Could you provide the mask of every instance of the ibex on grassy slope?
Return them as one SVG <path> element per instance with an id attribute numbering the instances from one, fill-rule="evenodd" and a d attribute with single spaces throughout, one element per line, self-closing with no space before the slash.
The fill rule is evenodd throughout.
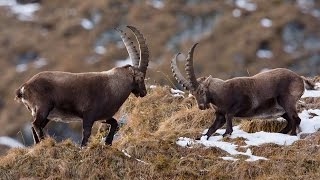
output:
<path id="1" fill-rule="evenodd" d="M 233 132 L 232 125 L 232 121 L 233 117 L 257 117 L 264 118 L 276 116 L 280 116 L 287 120 L 287 125 L 279 132 L 286 134 L 291 130 L 291 135 L 296 135 L 296 128 L 300 123 L 300 119 L 297 113 L 296 104 L 304 92 L 304 81 L 302 77 L 287 69 L 279 68 L 260 73 L 250 77 L 238 77 L 227 80 L 223 80 L 210 77 L 203 77 L 196 79 L 193 66 L 193 55 L 196 44 L 190 49 L 186 62 L 186 71 L 187 79 L 183 77 L 177 66 L 177 56 L 181 53 L 179 53 L 172 59 L 171 64 L 172 71 L 174 76 L 179 83 L 193 94 L 196 99 L 199 108 L 202 110 L 209 108 L 211 103 L 216 108 L 216 118 L 214 122 L 210 127 L 205 135 L 209 138 L 215 131 L 223 126 L 227 122 L 226 132 L 222 136 L 228 136 Z"/>
<path id="2" fill-rule="evenodd" d="M 83 128 L 82 141 L 81 146 L 85 146 L 91 133 L 93 123 L 98 120 L 106 120 L 103 122 L 111 125 L 109 133 L 106 138 L 105 143 L 111 145 L 115 133 L 118 127 L 118 123 L 113 117 L 118 110 L 132 92 L 137 97 L 144 97 L 147 93 L 144 81 L 149 60 L 149 52 L 144 37 L 135 27 L 127 26 L 136 37 L 140 50 L 139 54 L 127 35 L 123 31 L 118 30 L 129 54 L 132 61 L 133 66 L 129 65 L 114 68 L 108 71 L 98 72 L 74 73 L 51 71 L 42 72 L 34 76 L 28 81 L 22 85 L 16 91 L 16 100 L 21 101 L 31 112 L 34 120 L 32 129 L 35 142 L 37 143 L 44 138 L 43 129 L 50 120 L 58 120 L 67 122 L 71 120 L 82 120 Z"/>

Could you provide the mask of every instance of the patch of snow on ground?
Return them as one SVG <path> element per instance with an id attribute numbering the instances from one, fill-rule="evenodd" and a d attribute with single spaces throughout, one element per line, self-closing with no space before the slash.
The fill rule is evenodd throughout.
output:
<path id="1" fill-rule="evenodd" d="M 312 133 L 318 131 L 320 128 L 320 109 L 308 109 L 310 110 L 305 110 L 300 113 L 299 116 L 302 121 L 301 120 L 300 128 L 303 133 Z M 317 116 L 312 116 L 310 115 L 311 113 L 315 115 Z"/>
<path id="2" fill-rule="evenodd" d="M 269 59 L 273 57 L 273 55 L 272 51 L 264 49 L 260 49 L 256 52 L 256 56 L 260 58 L 265 58 Z"/>
<path id="3" fill-rule="evenodd" d="M 301 132 L 296 136 L 292 136 L 287 134 L 275 133 L 264 132 L 248 133 L 240 129 L 240 126 L 233 127 L 233 132 L 230 138 L 234 139 L 239 137 L 247 139 L 245 140 L 246 146 L 240 146 L 242 148 L 246 148 L 246 152 L 241 152 L 237 150 L 239 146 L 235 144 L 228 142 L 224 142 L 222 135 L 225 131 L 225 129 L 219 129 L 215 132 L 219 134 L 218 136 L 211 136 L 207 141 L 207 136 L 202 136 L 200 140 L 195 140 L 190 138 L 184 137 L 179 137 L 176 143 L 181 146 L 191 148 L 196 144 L 200 144 L 206 147 L 216 147 L 221 149 L 225 151 L 231 155 L 230 157 L 221 157 L 222 159 L 227 160 L 231 160 L 235 161 L 236 159 L 231 156 L 236 155 L 245 155 L 249 158 L 245 161 L 267 160 L 267 158 L 253 155 L 251 151 L 250 146 L 259 146 L 263 144 L 270 143 L 281 145 L 292 145 L 295 141 L 299 140 L 300 134 L 309 133 L 314 133 L 320 129 L 320 109 L 308 109 L 310 110 L 305 110 L 298 114 L 301 120 L 300 126 Z M 317 92 L 306 90 L 304 96 L 307 97 L 314 97 L 315 95 L 320 96 L 320 91 Z M 205 134 L 207 130 L 202 133 Z"/>
<path id="4" fill-rule="evenodd" d="M 28 68 L 28 65 L 26 64 L 18 64 L 16 67 L 16 72 L 21 73 L 21 72 L 25 72 Z"/>
<path id="5" fill-rule="evenodd" d="M 235 161 L 239 160 L 238 159 L 231 157 L 225 156 L 227 157 L 220 157 L 224 160 Z"/>
<path id="6" fill-rule="evenodd" d="M 82 27 L 87 30 L 90 30 L 94 28 L 94 23 L 88 19 L 86 18 L 84 19 L 82 19 L 80 24 L 81 24 Z"/>
<path id="7" fill-rule="evenodd" d="M 172 95 L 172 96 L 177 97 L 184 97 L 184 92 L 180 90 L 174 89 L 171 88 L 170 91 Z"/>
<path id="8" fill-rule="evenodd" d="M 40 9 L 40 5 L 39 3 L 21 4 L 18 3 L 14 0 L 0 0 L 0 6 L 4 6 L 9 8 L 13 14 L 16 14 L 19 20 L 24 21 L 32 21 L 33 19 L 33 14 Z"/>
<path id="9" fill-rule="evenodd" d="M 0 136 L 0 143 L 1 145 L 5 145 L 9 147 L 14 148 L 25 147 L 25 146 L 16 140 L 12 138 L 6 136 L 2 136 L 1 138 Z"/>
<path id="10" fill-rule="evenodd" d="M 160 9 L 164 8 L 165 4 L 163 0 L 149 0 L 148 3 L 149 4 L 153 7 L 159 9 Z"/>
<path id="11" fill-rule="evenodd" d="M 320 97 L 320 90 L 319 89 L 317 90 L 305 90 L 304 95 L 303 93 L 302 98 L 309 97 Z M 319 87 L 320 85 L 319 83 L 316 83 L 316 87 Z"/>
<path id="12" fill-rule="evenodd" d="M 261 26 L 268 28 L 266 27 L 271 27 L 272 25 L 272 20 L 267 18 L 263 18 L 263 20 L 262 18 L 260 22 Z"/>
<path id="13" fill-rule="evenodd" d="M 33 62 L 33 64 L 36 68 L 40 68 L 47 65 L 48 63 L 46 59 L 44 58 L 41 58 L 37 59 L 37 60 Z"/>
<path id="14" fill-rule="evenodd" d="M 233 17 L 240 17 L 241 15 L 242 14 L 240 9 L 234 9 L 232 12 Z"/>
<path id="15" fill-rule="evenodd" d="M 95 53 L 102 55 L 106 53 L 106 48 L 103 46 L 96 46 L 94 49 Z"/>
<path id="16" fill-rule="evenodd" d="M 257 9 L 257 5 L 249 0 L 236 0 L 235 2 L 236 6 L 238 6 L 240 8 L 244 9 L 248 11 L 255 11 Z"/>

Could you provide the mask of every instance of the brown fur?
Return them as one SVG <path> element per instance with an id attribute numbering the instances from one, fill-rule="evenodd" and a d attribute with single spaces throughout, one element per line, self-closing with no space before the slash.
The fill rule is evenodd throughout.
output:
<path id="1" fill-rule="evenodd" d="M 224 136 L 232 134 L 232 121 L 233 117 L 252 117 L 267 118 L 275 116 L 281 116 L 287 120 L 287 126 L 280 131 L 282 133 L 287 133 L 291 130 L 291 135 L 296 135 L 296 128 L 300 123 L 296 108 L 296 104 L 304 92 L 304 81 L 302 77 L 287 69 L 281 68 L 271 70 L 257 74 L 251 77 L 238 77 L 224 81 L 220 79 L 209 77 L 204 80 L 204 78 L 199 78 L 193 82 L 191 77 L 192 77 L 196 77 L 192 71 L 186 72 L 190 77 L 188 80 L 183 80 L 186 85 L 191 84 L 191 87 L 187 87 L 196 98 L 199 108 L 203 110 L 209 108 L 211 103 L 216 109 L 216 119 L 215 121 L 206 134 L 208 139 L 217 129 L 222 127 L 227 121 L 227 127 Z M 192 69 L 193 51 L 196 46 L 196 43 L 189 52 L 189 55 L 187 59 L 186 70 Z M 176 72 L 177 68 L 172 68 L 175 76 L 180 83 L 181 79 L 177 78 L 176 74 L 181 74 L 180 72 Z M 175 57 L 172 61 L 176 61 Z"/>

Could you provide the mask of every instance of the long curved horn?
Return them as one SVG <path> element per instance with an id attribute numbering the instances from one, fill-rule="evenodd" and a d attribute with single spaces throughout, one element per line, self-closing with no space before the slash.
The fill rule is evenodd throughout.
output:
<path id="1" fill-rule="evenodd" d="M 198 84 L 194 71 L 193 62 L 193 56 L 194 50 L 198 43 L 197 43 L 195 44 L 194 44 L 188 53 L 188 58 L 187 56 L 185 67 L 187 78 L 191 84 L 194 89 L 198 86 L 199 82 Z"/>
<path id="2" fill-rule="evenodd" d="M 176 54 L 174 58 L 171 61 L 171 69 L 173 74 L 175 78 L 178 82 L 180 84 L 187 90 L 190 90 L 191 86 L 191 85 L 183 76 L 177 66 L 177 57 L 182 53 L 177 53 L 179 54 Z"/>
<path id="3" fill-rule="evenodd" d="M 128 52 L 129 56 L 132 61 L 133 66 L 138 67 L 139 65 L 139 60 L 140 58 L 137 50 L 136 49 L 136 48 L 131 40 L 126 34 L 126 33 L 119 29 L 114 29 L 119 32 L 122 40 L 123 41 Z"/>
<path id="4" fill-rule="evenodd" d="M 147 46 L 146 41 L 144 37 L 140 32 L 140 31 L 135 28 L 136 27 L 131 26 L 127 26 L 134 34 L 138 42 L 140 51 L 140 59 L 139 68 L 145 75 L 148 66 L 149 60 L 149 51 Z"/>

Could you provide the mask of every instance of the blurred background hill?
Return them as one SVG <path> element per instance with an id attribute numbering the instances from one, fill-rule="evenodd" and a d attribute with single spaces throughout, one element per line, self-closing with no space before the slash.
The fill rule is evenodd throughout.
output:
<path id="1" fill-rule="evenodd" d="M 285 67 L 305 76 L 314 76 L 320 73 L 320 1 L 310 0 L 223 0 L 216 1 L 206 0 L 125 0 L 121 1 L 111 0 L 93 0 L 89 1 L 69 0 L 57 0 L 53 1 L 37 0 L 0 0 L 0 125 L 1 129 L 0 136 L 7 136 L 16 137 L 23 141 L 22 137 L 27 138 L 31 117 L 24 106 L 13 101 L 14 92 L 19 86 L 33 75 L 43 70 L 54 70 L 75 72 L 96 71 L 102 71 L 128 63 L 128 55 L 119 35 L 113 28 L 119 27 L 123 29 L 125 25 L 132 25 L 141 30 L 147 40 L 150 52 L 150 67 L 147 72 L 148 84 L 165 85 L 173 86 L 173 79 L 169 64 L 172 57 L 178 52 L 186 53 L 195 41 L 200 43 L 195 52 L 195 69 L 197 76 L 210 75 L 224 79 L 239 76 L 249 76 L 268 68 Z M 79 134 L 67 131 L 66 137 L 72 137 L 79 140 Z M 60 130 L 62 125 L 55 125 L 57 131 L 52 132 L 62 136 Z M 180 60 L 181 69 L 184 65 Z"/>

